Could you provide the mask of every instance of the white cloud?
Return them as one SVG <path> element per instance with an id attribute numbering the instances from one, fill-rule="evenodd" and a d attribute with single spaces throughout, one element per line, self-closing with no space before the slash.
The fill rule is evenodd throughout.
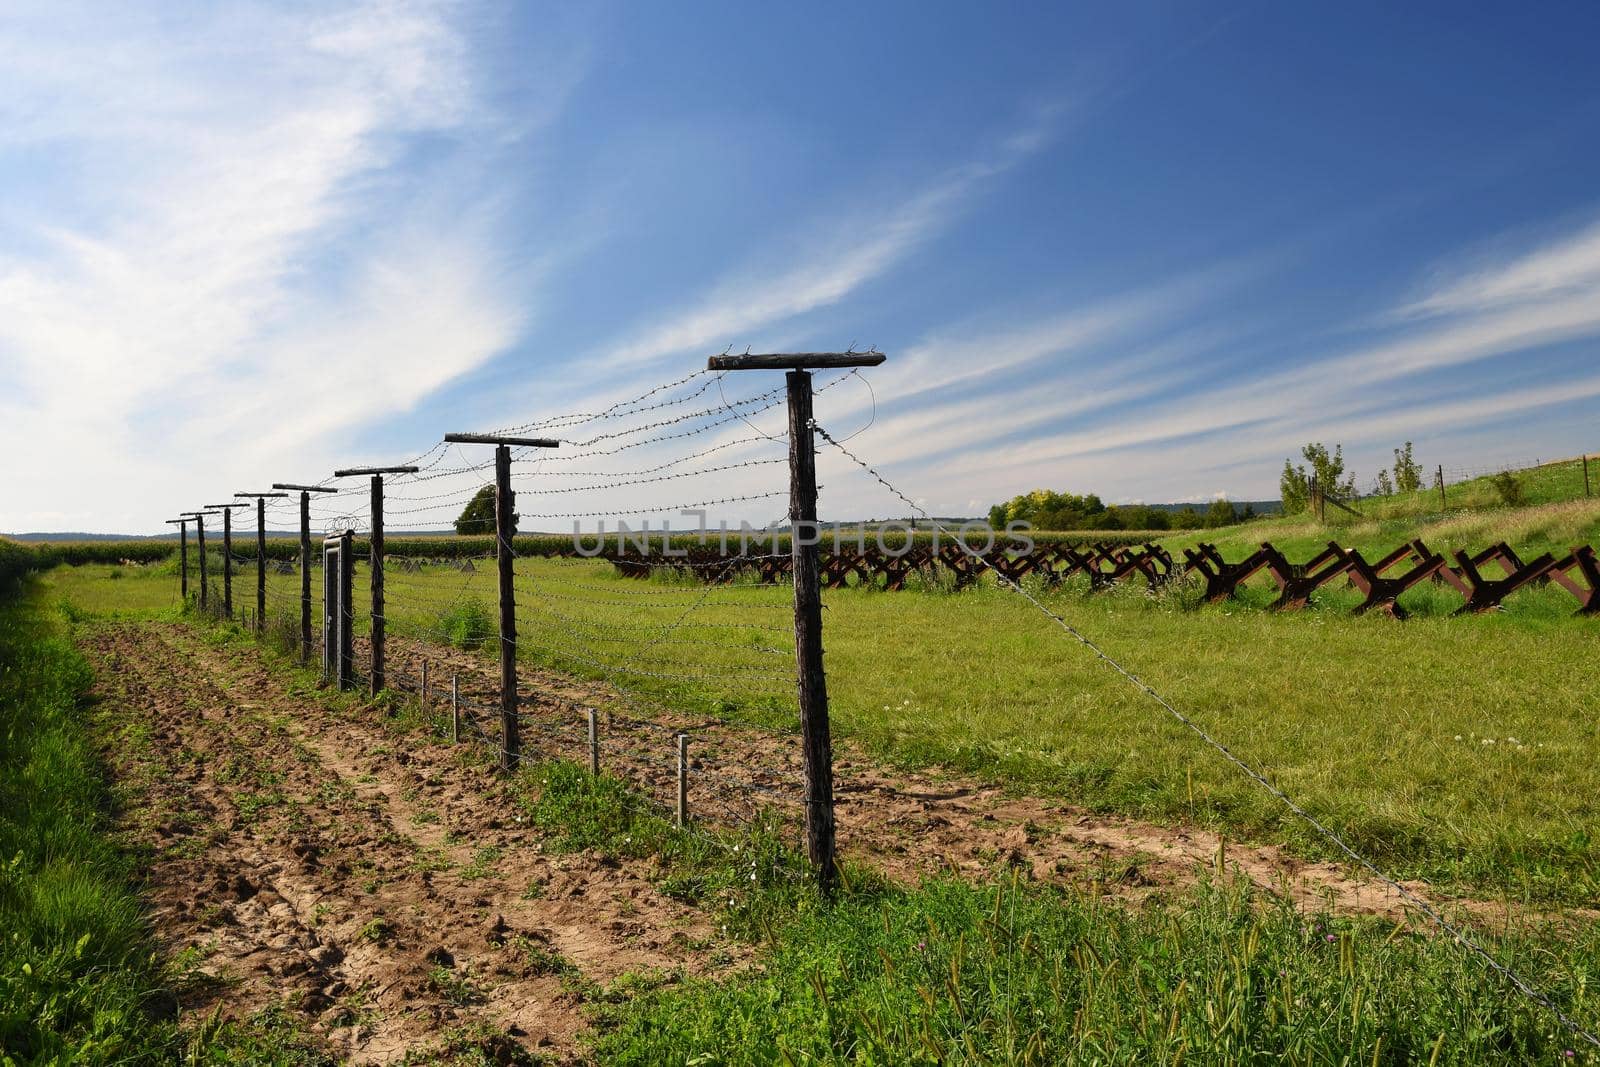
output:
<path id="1" fill-rule="evenodd" d="M 1600 290 L 1600 220 L 1579 232 L 1496 265 L 1489 266 L 1434 287 L 1433 291 L 1400 310 L 1404 315 L 1473 314 L 1502 307 L 1593 294 Z"/>
<path id="2" fill-rule="evenodd" d="M 0 445 L 52 458 L 30 470 L 0 509 L 0 529 L 69 522 L 85 529 L 150 528 L 168 509 L 243 482 L 292 476 L 283 465 L 313 461 L 318 443 L 382 414 L 400 411 L 510 345 L 524 313 L 511 301 L 496 254 L 494 218 L 450 203 L 451 152 L 469 169 L 474 146 L 466 135 L 481 119 L 465 42 L 448 5 L 419 2 L 354 3 L 308 16 L 272 3 L 171 9 L 44 7 L 0 23 L 0 65 L 9 71 L 0 120 L 0 223 L 0 361 L 15 390 L 0 400 Z M 81 511 L 58 507 L 68 471 L 100 470 L 100 495 L 73 494 Z M 428 170 L 405 166 L 408 138 L 425 132 L 436 139 Z M 38 501 L 38 511 L 20 510 L 18 499 Z"/>
<path id="3" fill-rule="evenodd" d="M 919 245 L 950 223 L 982 185 L 1016 166 L 1044 146 L 1054 110 L 1041 110 L 1036 123 L 1003 139 L 1000 149 L 983 158 L 948 170 L 900 202 L 852 217 L 809 224 L 809 228 L 831 234 L 800 257 L 800 263 L 766 267 L 750 266 L 716 284 L 695 308 L 644 328 L 610 348 L 601 357 L 602 367 L 635 366 L 696 350 L 721 350 L 729 341 L 835 303 L 898 264 Z"/>

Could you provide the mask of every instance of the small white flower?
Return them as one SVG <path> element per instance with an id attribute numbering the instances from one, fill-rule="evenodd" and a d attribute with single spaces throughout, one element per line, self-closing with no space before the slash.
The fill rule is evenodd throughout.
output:
<path id="1" fill-rule="evenodd" d="M 1454 739 L 1457 743 L 1463 741 L 1462 735 L 1457 734 L 1459 735 L 1455 735 Z"/>

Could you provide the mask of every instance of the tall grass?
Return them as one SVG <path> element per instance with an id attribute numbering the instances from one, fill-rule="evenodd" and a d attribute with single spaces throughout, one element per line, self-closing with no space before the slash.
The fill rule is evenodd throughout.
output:
<path id="1" fill-rule="evenodd" d="M 1023 881 L 1020 874 L 981 884 L 939 878 L 915 886 L 893 885 L 849 867 L 837 900 L 825 902 L 808 890 L 803 858 L 757 825 L 720 836 L 678 830 L 644 797 L 566 762 L 533 767 L 520 778 L 524 807 L 552 850 L 601 849 L 635 857 L 659 856 L 667 892 L 710 909 L 725 936 L 753 943 L 755 960 L 729 975 L 684 981 L 661 975 L 625 974 L 606 987 L 579 984 L 594 1021 L 596 1059 L 607 1064 L 691 1063 L 704 1065 L 1013 1063 L 1017 1064 L 1594 1062 L 1591 1048 L 1463 948 L 1431 928 L 1299 911 L 1240 882 L 1210 882 L 1130 908 L 1103 897 L 1094 884 L 1063 887 Z M 1524 926 L 1485 936 L 1488 949 L 1590 1029 L 1600 1022 L 1592 976 L 1600 965 L 1600 927 Z"/>
<path id="2" fill-rule="evenodd" d="M 169 1003 L 130 882 L 130 865 L 107 840 L 103 784 L 79 706 L 91 681 L 87 664 L 67 642 L 49 628 L 35 598 L 0 602 L 0 726 L 6 741 L 0 749 L 0 1048 L 18 1063 L 139 1061 L 157 1062 L 171 1035 L 152 1021 L 151 1010 Z"/>

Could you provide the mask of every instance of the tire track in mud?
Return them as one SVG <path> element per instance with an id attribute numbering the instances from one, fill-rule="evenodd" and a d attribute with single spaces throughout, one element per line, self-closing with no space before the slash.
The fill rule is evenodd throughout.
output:
<path id="1" fill-rule="evenodd" d="M 254 653 L 217 649 L 181 625 L 106 625 L 88 632 L 82 642 L 96 669 L 99 697 L 118 701 L 119 737 L 106 753 L 119 781 L 124 836 L 149 857 L 146 890 L 152 923 L 167 947 L 207 977 L 185 993 L 182 1009 L 240 1017 L 271 1004 L 285 1004 L 336 1053 L 354 1062 L 391 1062 L 449 1040 L 477 1046 L 498 1060 L 521 1048 L 556 1063 L 581 1061 L 584 1018 L 573 977 L 601 983 L 631 971 L 700 973 L 734 953 L 710 951 L 715 932 L 700 913 L 659 894 L 645 865 L 588 854 L 544 855 L 538 833 L 522 824 L 505 787 L 447 746 L 386 733 L 371 712 L 342 715 L 311 696 L 294 696 Z"/>

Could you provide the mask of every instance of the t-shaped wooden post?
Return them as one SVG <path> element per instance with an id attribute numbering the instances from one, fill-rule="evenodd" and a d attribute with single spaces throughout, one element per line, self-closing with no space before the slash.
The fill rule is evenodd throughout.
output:
<path id="1" fill-rule="evenodd" d="M 880 365 L 887 357 L 876 351 L 864 353 L 810 353 L 719 356 L 709 359 L 708 370 L 786 369 L 789 414 L 790 522 L 798 696 L 804 759 L 807 852 L 824 893 L 832 893 L 837 880 L 831 734 L 823 657 L 821 599 L 812 387 L 809 369 L 848 368 Z"/>
<path id="2" fill-rule="evenodd" d="M 520 736 L 517 706 L 515 602 L 513 579 L 514 496 L 510 484 L 510 447 L 557 448 L 560 442 L 552 439 L 517 437 L 468 433 L 450 433 L 443 436 L 446 443 L 495 444 L 496 490 L 496 550 L 499 592 L 501 672 L 501 710 L 502 724 L 501 767 L 507 771 L 515 771 L 520 759 Z"/>

